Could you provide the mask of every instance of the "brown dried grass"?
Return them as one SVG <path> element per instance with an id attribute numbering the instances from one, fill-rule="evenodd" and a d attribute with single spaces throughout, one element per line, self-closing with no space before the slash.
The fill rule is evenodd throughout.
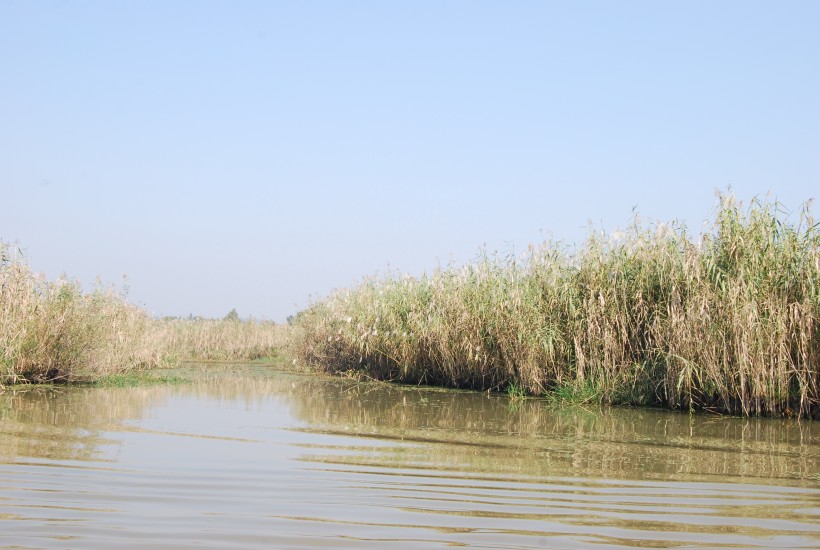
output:
<path id="1" fill-rule="evenodd" d="M 759 414 L 810 416 L 820 414 L 820 232 L 807 203 L 796 223 L 789 223 L 778 203 L 756 201 L 746 210 L 731 197 L 722 196 L 712 227 L 694 242 L 680 224 L 658 224 L 647 228 L 636 220 L 625 232 L 608 236 L 593 231 L 584 247 L 573 254 L 553 241 L 531 249 L 524 259 L 491 257 L 485 254 L 463 268 L 445 268 L 420 278 L 394 276 L 368 280 L 356 288 L 338 292 L 301 313 L 296 320 L 295 349 L 300 362 L 332 372 L 354 370 L 381 379 L 479 389 L 523 389 L 531 394 L 547 394 L 617 403 L 645 404 L 753 415 Z"/>

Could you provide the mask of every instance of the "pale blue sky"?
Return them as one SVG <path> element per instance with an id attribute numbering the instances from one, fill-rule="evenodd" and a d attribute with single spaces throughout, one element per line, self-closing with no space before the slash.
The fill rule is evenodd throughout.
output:
<path id="1" fill-rule="evenodd" d="M 694 2 L 264 1 L 49 2 L 0 0 L 0 238 L 23 246 L 33 268 L 55 278 L 63 271 L 90 288 L 96 277 L 115 285 L 127 274 L 131 299 L 154 314 L 222 316 L 235 306 L 241 315 L 282 321 L 314 298 L 389 267 L 419 275 L 441 263 L 470 260 L 484 243 L 491 250 L 522 251 L 548 234 L 567 243 L 582 243 L 589 224 L 609 230 L 628 224 L 633 206 L 648 220 L 681 219 L 696 233 L 715 205 L 714 190 L 731 186 L 741 200 L 770 192 L 795 211 L 820 188 L 820 2 Z"/>

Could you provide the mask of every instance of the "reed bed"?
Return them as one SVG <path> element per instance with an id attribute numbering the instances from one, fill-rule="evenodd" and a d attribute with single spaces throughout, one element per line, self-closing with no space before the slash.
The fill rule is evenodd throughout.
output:
<path id="1" fill-rule="evenodd" d="M 172 359 L 179 360 L 228 361 L 254 360 L 277 357 L 288 343 L 289 326 L 267 321 L 228 319 L 217 320 L 203 319 L 189 320 L 183 319 L 159 320 L 163 336 L 163 346 Z"/>
<path id="2" fill-rule="evenodd" d="M 64 278 L 49 282 L 42 276 L 33 272 L 8 244 L 0 243 L 0 385 L 25 383 L 90 381 L 135 370 L 172 366 L 183 360 L 252 360 L 276 356 L 287 340 L 288 326 L 262 321 L 244 321 L 234 318 L 219 320 L 155 320 L 142 309 L 128 303 L 124 295 L 111 288 L 98 288 L 89 293 L 83 293 L 78 283 Z"/>
<path id="3" fill-rule="evenodd" d="M 593 231 L 582 248 L 572 251 L 554 241 L 531 247 L 523 258 L 503 258 L 482 254 L 467 266 L 443 268 L 419 278 L 395 275 L 367 280 L 356 288 L 340 291 L 300 313 L 295 321 L 294 350 L 300 363 L 331 372 L 358 372 L 379 379 L 485 390 L 501 390 L 609 403 L 640 404 L 748 415 L 820 416 L 820 232 L 807 202 L 796 221 L 791 223 L 778 203 L 756 200 L 746 209 L 729 196 L 721 196 L 711 228 L 693 241 L 682 224 L 642 225 L 636 218 L 626 231 L 606 235 Z"/>
<path id="4" fill-rule="evenodd" d="M 123 296 L 110 288 L 99 288 L 89 293 L 83 293 L 78 283 L 65 279 L 50 282 L 32 271 L 7 244 L 0 243 L 0 384 L 92 379 L 136 369 L 155 367 L 163 364 L 164 350 L 156 346 L 156 326 L 144 311 L 127 303 Z"/>

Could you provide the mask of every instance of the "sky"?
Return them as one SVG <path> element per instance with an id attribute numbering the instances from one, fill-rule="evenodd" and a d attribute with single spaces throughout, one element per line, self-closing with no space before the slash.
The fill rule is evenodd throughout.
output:
<path id="1" fill-rule="evenodd" d="M 415 275 L 471 260 L 481 249 L 514 255 L 547 238 L 580 246 L 591 229 L 612 231 L 629 223 L 635 210 L 647 221 L 681 221 L 698 235 L 716 206 L 716 192 L 730 189 L 743 202 L 768 195 L 795 213 L 820 191 L 820 2 L 694 1 L 312 1 L 161 1 L 117 2 L 0 0 L 0 240 L 21 247 L 31 268 L 53 279 L 64 273 L 91 290 L 96 281 L 128 289 L 128 299 L 156 315 L 221 317 L 235 307 L 241 317 L 281 321 L 336 289 L 354 286 L 370 275 L 394 271 Z"/>

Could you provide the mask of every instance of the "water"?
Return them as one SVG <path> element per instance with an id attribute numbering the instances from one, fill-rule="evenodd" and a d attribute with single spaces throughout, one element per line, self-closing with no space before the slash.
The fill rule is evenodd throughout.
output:
<path id="1" fill-rule="evenodd" d="M 816 422 L 708 417 L 643 410 L 555 407 L 537 401 L 513 402 L 502 396 L 369 384 L 236 366 L 197 368 L 195 383 L 131 388 L 68 388 L 0 394 L 0 548 L 134 548 L 153 547 L 258 548 L 468 547 L 477 548 L 815 548 L 820 547 L 820 425 Z"/>

